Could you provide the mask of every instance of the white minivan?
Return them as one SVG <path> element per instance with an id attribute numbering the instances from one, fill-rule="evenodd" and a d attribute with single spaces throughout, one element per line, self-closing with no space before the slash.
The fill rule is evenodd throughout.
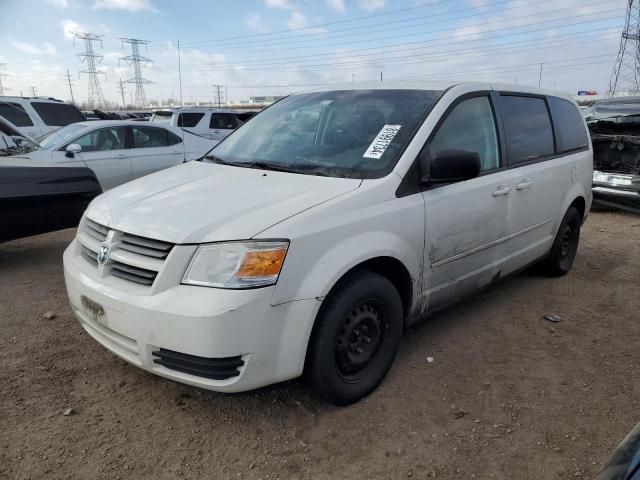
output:
<path id="1" fill-rule="evenodd" d="M 406 325 L 537 261 L 550 276 L 567 274 L 576 256 L 581 225 L 591 205 L 592 150 L 584 121 L 574 101 L 549 91 L 515 85 L 468 83 L 437 85 L 382 83 L 372 87 L 354 86 L 291 95 L 265 110 L 214 148 L 206 158 L 139 179 L 96 198 L 86 211 L 75 239 L 64 253 L 65 279 L 72 308 L 85 330 L 102 345 L 130 363 L 164 377 L 207 389 L 225 392 L 243 391 L 305 375 L 324 398 L 339 405 L 354 402 L 374 390 L 391 366 Z"/>
<path id="2" fill-rule="evenodd" d="M 181 108 L 170 108 L 155 110 L 149 122 L 169 125 L 179 127 L 190 132 L 218 142 L 225 138 L 239 126 L 244 122 L 238 117 L 244 115 L 233 110 L 205 107 L 185 107 Z"/>

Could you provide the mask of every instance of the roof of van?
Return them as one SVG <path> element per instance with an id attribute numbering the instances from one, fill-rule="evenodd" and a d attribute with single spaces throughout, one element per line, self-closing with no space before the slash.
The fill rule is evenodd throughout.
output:
<path id="1" fill-rule="evenodd" d="M 555 96 L 570 99 L 570 97 L 563 93 L 532 86 L 518 84 L 466 81 L 462 80 L 458 81 L 395 81 L 394 80 L 381 82 L 367 82 L 334 84 L 301 90 L 295 93 L 302 93 L 339 90 L 379 90 L 388 89 L 411 90 L 436 90 L 443 91 L 454 87 L 463 85 L 478 90 L 490 90 L 514 92 Z"/>
<path id="2" fill-rule="evenodd" d="M 12 101 L 31 100 L 46 101 L 50 101 L 58 103 L 65 103 L 64 101 L 51 97 L 37 96 L 33 97 L 15 96 L 0 96 L 0 101 Z"/>
<path id="3" fill-rule="evenodd" d="M 171 113 L 186 112 L 184 113 L 191 112 L 197 113 L 206 112 L 229 113 L 237 113 L 237 111 L 233 109 L 229 109 L 214 107 L 168 107 L 164 108 L 160 108 L 153 110 L 153 113 L 160 112 L 173 112 Z"/>

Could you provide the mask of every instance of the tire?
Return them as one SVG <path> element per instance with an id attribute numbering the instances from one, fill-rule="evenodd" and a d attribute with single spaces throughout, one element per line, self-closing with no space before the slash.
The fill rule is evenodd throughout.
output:
<path id="1" fill-rule="evenodd" d="M 569 272 L 573 264 L 577 251 L 579 242 L 581 222 L 581 218 L 578 211 L 575 207 L 571 206 L 567 211 L 560 225 L 555 238 L 549 255 L 541 264 L 542 272 L 550 276 L 562 276 Z"/>
<path id="2" fill-rule="evenodd" d="M 331 293 L 324 301 L 317 319 L 309 346 L 307 365 L 307 378 L 324 399 L 336 405 L 347 405 L 357 401 L 372 392 L 382 382 L 393 362 L 403 333 L 403 308 L 399 293 L 391 282 L 380 275 L 365 270 L 352 273 L 339 282 Z"/>

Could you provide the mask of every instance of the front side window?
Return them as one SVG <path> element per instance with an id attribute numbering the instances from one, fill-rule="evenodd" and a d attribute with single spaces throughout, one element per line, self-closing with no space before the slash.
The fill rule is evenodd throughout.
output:
<path id="1" fill-rule="evenodd" d="M 184 113 L 180 113 L 178 117 L 178 121 L 177 125 L 180 127 L 195 127 L 200 121 L 203 117 L 205 113 L 189 112 Z"/>
<path id="2" fill-rule="evenodd" d="M 85 119 L 80 111 L 75 106 L 63 103 L 35 102 L 31 102 L 31 105 L 42 119 L 47 126 L 65 126 L 73 123 L 85 121 Z"/>
<path id="3" fill-rule="evenodd" d="M 546 102 L 543 98 L 512 95 L 503 95 L 500 99 L 501 108 L 506 136 L 507 149 L 510 163 L 515 164 L 528 162 L 554 154 L 554 137 Z"/>
<path id="4" fill-rule="evenodd" d="M 211 117 L 210 124 L 210 129 L 232 129 L 236 128 L 236 120 L 234 115 L 227 113 L 213 113 Z"/>
<path id="5" fill-rule="evenodd" d="M 391 171 L 427 115 L 441 95 L 441 91 L 423 90 L 343 90 L 292 95 L 276 103 L 242 126 L 233 134 L 216 146 L 210 153 L 214 161 L 249 167 L 258 163 L 300 173 L 355 178 L 380 178 Z"/>
<path id="6" fill-rule="evenodd" d="M 175 143 L 171 143 L 168 134 L 169 132 L 163 128 L 142 127 L 132 126 L 133 140 L 133 148 L 149 148 L 166 147 Z"/>
<path id="7" fill-rule="evenodd" d="M 491 170 L 500 167 L 498 142 L 494 116 L 489 97 L 481 96 L 463 100 L 452 109 L 432 139 L 429 145 L 429 153 L 431 157 L 442 151 L 451 150 L 469 150 L 477 153 L 480 158 L 482 171 Z"/>
<path id="8" fill-rule="evenodd" d="M 111 127 L 109 128 L 104 128 L 92 131 L 76 139 L 73 143 L 79 144 L 82 148 L 82 152 L 95 152 L 125 149 L 125 127 Z"/>
<path id="9" fill-rule="evenodd" d="M 588 147 L 589 141 L 583 119 L 577 107 L 571 101 L 556 97 L 548 97 L 548 100 L 556 132 L 558 151 L 563 152 Z"/>
<path id="10" fill-rule="evenodd" d="M 14 103 L 0 103 L 0 115 L 18 127 L 23 127 L 34 126 L 29 116 L 21 105 Z"/>

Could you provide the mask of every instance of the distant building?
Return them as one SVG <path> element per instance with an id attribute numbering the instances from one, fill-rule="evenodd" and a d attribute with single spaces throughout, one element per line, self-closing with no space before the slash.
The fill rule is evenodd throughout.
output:
<path id="1" fill-rule="evenodd" d="M 283 96 L 279 96 L 275 95 L 273 96 L 250 96 L 250 103 L 256 104 L 265 103 L 273 103 L 285 97 Z"/>

